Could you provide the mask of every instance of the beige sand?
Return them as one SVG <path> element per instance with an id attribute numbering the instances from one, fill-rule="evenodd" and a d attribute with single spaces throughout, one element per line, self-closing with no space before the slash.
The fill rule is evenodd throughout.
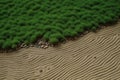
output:
<path id="1" fill-rule="evenodd" d="M 9 54 L 3 53 L 0 54 L 0 80 L 120 80 L 120 21 L 118 24 L 113 26 L 102 29 L 96 33 L 91 32 L 86 35 L 75 41 L 68 41 L 67 43 L 55 48 L 49 47 L 47 50 L 33 47 L 26 49 L 20 49 L 20 50 Z"/>

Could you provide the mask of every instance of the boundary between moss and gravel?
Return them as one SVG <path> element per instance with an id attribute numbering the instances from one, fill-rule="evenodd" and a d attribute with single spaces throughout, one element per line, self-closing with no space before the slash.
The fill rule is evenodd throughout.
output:
<path id="1" fill-rule="evenodd" d="M 67 41 L 71 41 L 72 40 L 73 41 L 79 39 L 81 37 L 82 37 L 90 32 L 92 32 L 96 33 L 97 32 L 101 29 L 105 28 L 109 26 L 111 26 L 117 24 L 117 22 L 119 22 L 120 20 L 119 20 L 115 22 L 103 24 L 99 25 L 99 26 L 96 30 L 92 30 L 92 31 L 91 30 L 85 31 L 82 33 L 78 35 L 73 37 L 69 37 L 62 41 L 63 42 L 58 42 L 54 44 L 52 44 L 48 42 L 41 40 L 41 38 L 38 38 L 34 43 L 27 45 L 24 43 L 18 45 L 20 46 L 16 46 L 18 47 L 11 49 L 13 48 L 7 49 L 0 49 L 1 54 L 2 53 L 6 52 L 7 53 L 15 51 L 20 49 L 23 48 L 36 47 L 37 48 L 46 49 L 50 47 L 57 47 L 61 45 L 61 44 L 65 44 Z"/>

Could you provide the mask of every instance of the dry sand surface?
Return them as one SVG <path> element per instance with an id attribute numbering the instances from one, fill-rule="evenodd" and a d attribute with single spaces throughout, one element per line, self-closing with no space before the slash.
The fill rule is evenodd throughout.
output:
<path id="1" fill-rule="evenodd" d="M 120 80 L 120 22 L 118 22 L 118 24 L 100 30 L 96 33 L 91 32 L 75 41 L 69 41 L 65 44 L 63 44 L 56 48 L 50 47 L 47 49 L 42 49 L 33 47 L 26 49 L 21 49 L 17 51 L 10 53 L 1 53 L 0 56 L 0 80 Z"/>

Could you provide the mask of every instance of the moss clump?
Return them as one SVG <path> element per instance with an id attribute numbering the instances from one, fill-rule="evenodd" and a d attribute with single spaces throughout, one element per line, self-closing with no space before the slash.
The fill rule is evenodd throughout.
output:
<path id="1" fill-rule="evenodd" d="M 53 37 L 51 39 L 50 37 L 49 43 L 54 44 L 58 43 L 59 41 L 57 38 Z"/>

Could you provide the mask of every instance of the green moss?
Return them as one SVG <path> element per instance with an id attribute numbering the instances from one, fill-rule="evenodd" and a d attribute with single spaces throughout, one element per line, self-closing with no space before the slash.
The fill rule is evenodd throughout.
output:
<path id="1" fill-rule="evenodd" d="M 96 29 L 100 24 L 104 24 L 109 22 L 111 23 L 117 21 L 120 17 L 120 0 L 63 0 L 65 1 L 59 0 L 60 1 L 52 0 L 41 1 L 39 0 L 30 0 L 32 1 L 26 0 L 1 0 L 0 3 L 1 6 L 0 9 L 0 48 L 13 48 L 20 44 L 24 42 L 24 43 L 29 44 L 36 41 L 37 38 L 39 38 L 43 39 L 52 43 L 64 40 L 67 37 L 73 37 L 82 33 L 86 30 L 96 30 Z"/>
<path id="2" fill-rule="evenodd" d="M 58 43 L 59 41 L 57 38 L 53 37 L 51 39 L 50 37 L 49 43 L 54 44 Z"/>
<path id="3" fill-rule="evenodd" d="M 96 27 L 92 27 L 91 30 L 95 32 L 97 28 Z"/>
<path id="4" fill-rule="evenodd" d="M 0 42 L 0 48 L 2 48 L 3 43 L 4 45 L 4 40 L 1 39 Z"/>
<path id="5" fill-rule="evenodd" d="M 10 48 L 15 49 L 17 46 L 17 44 L 12 44 L 12 47 Z"/>
<path id="6" fill-rule="evenodd" d="M 49 40 L 50 32 L 46 32 L 43 37 L 44 40 L 48 41 Z"/>
<path id="7" fill-rule="evenodd" d="M 29 43 L 31 43 L 35 42 L 37 37 L 38 36 L 34 35 L 32 36 L 31 37 L 29 41 L 31 42 Z"/>
<path id="8" fill-rule="evenodd" d="M 3 43 L 2 47 L 3 49 L 7 49 L 11 48 L 12 43 L 10 39 L 8 39 Z"/>
<path id="9" fill-rule="evenodd" d="M 60 33 L 53 33 L 55 34 L 51 34 L 49 38 L 50 41 L 50 38 L 56 38 L 61 41 L 65 40 L 65 37 Z"/>

